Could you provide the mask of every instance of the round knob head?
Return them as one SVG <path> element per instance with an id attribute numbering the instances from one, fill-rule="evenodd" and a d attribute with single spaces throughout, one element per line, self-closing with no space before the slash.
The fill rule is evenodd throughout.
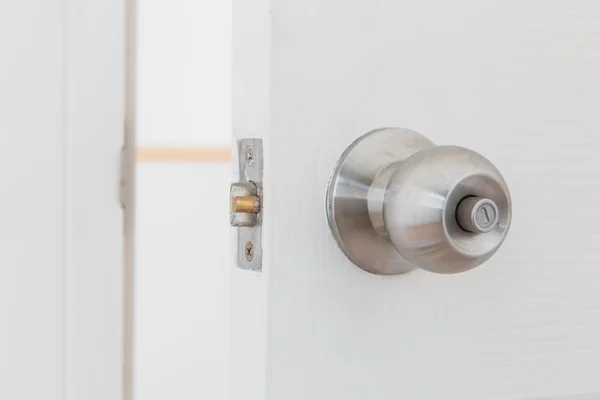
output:
<path id="1" fill-rule="evenodd" d="M 383 214 L 385 229 L 392 244 L 404 259 L 418 267 L 433 272 L 450 274 L 461 272 L 477 267 L 493 255 L 505 239 L 511 221 L 511 200 L 507 185 L 499 171 L 484 156 L 465 148 L 454 146 L 438 146 L 422 150 L 407 158 L 390 178 L 384 199 Z"/>

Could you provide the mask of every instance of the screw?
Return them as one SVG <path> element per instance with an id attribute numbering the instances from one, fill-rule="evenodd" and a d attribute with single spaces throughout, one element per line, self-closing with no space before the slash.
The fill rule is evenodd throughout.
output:
<path id="1" fill-rule="evenodd" d="M 254 151 L 252 147 L 248 147 L 246 150 L 246 163 L 249 167 L 253 165 L 255 160 L 255 156 Z"/>
<path id="2" fill-rule="evenodd" d="M 245 257 L 249 262 L 253 260 L 254 256 L 254 247 L 252 243 L 251 242 L 247 242 L 245 246 Z"/>

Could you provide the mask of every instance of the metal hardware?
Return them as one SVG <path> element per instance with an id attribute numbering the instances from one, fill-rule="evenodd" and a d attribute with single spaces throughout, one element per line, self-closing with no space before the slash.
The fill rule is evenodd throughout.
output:
<path id="1" fill-rule="evenodd" d="M 126 144 L 123 144 L 121 148 L 120 154 L 119 167 L 119 202 L 123 211 L 127 210 L 126 209 L 127 203 L 128 181 L 127 177 L 128 177 L 129 166 L 128 157 L 128 148 Z"/>
<path id="2" fill-rule="evenodd" d="M 254 158 L 255 156 L 253 147 L 248 147 L 246 150 L 246 162 L 247 166 L 252 166 L 254 162 Z"/>
<path id="3" fill-rule="evenodd" d="M 258 190 L 256 184 L 253 182 L 246 182 L 242 183 L 233 183 L 230 190 L 231 196 L 231 226 L 236 227 L 252 227 L 256 225 L 258 221 L 258 214 L 260 211 L 260 199 L 258 196 Z"/>
<path id="4" fill-rule="evenodd" d="M 463 272 L 482 264 L 496 252 L 506 237 L 511 221 L 511 201 L 508 188 L 501 174 L 486 158 L 471 150 L 455 146 L 436 146 L 421 134 L 407 129 L 385 128 L 367 133 L 350 145 L 342 155 L 336 166 L 327 191 L 327 215 L 332 234 L 341 248 L 350 260 L 363 269 L 372 273 L 388 275 L 405 273 L 416 268 L 444 274 Z"/>
<path id="5" fill-rule="evenodd" d="M 232 213 L 240 212 L 243 213 L 256 213 L 260 212 L 260 200 L 258 196 L 245 196 L 241 197 L 234 197 L 232 200 Z"/>
<path id="6" fill-rule="evenodd" d="M 245 257 L 248 262 L 252 261 L 254 257 L 254 247 L 252 243 L 253 242 L 247 242 L 245 246 Z"/>
<path id="7" fill-rule="evenodd" d="M 230 224 L 237 229 L 236 238 L 236 265 L 240 268 L 257 272 L 262 272 L 262 185 L 263 163 L 263 148 L 261 139 L 242 139 L 237 142 L 237 155 L 235 159 L 237 163 L 238 182 L 232 183 L 230 193 L 231 205 Z"/>
<path id="8" fill-rule="evenodd" d="M 456 218 L 459 226 L 466 231 L 476 233 L 485 233 L 491 231 L 498 221 L 498 209 L 495 203 L 490 199 L 483 199 L 478 197 L 470 196 L 461 200 L 456 209 Z"/>

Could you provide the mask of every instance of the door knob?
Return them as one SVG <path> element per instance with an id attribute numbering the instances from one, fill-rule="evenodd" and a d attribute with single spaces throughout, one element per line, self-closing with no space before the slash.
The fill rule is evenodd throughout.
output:
<path id="1" fill-rule="evenodd" d="M 418 268 L 433 272 L 448 274 L 466 271 L 482 264 L 496 252 L 506 237 L 511 222 L 511 199 L 505 180 L 491 162 L 481 155 L 471 150 L 456 146 L 437 146 L 421 134 L 407 129 L 385 128 L 367 133 L 350 145 L 339 159 L 329 183 L 327 194 L 327 216 L 332 234 L 348 258 L 364 270 L 378 274 L 400 274 Z"/>

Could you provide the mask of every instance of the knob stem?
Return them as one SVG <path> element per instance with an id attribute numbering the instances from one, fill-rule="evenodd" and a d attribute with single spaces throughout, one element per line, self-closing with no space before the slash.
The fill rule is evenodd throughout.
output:
<path id="1" fill-rule="evenodd" d="M 381 236 L 387 236 L 383 215 L 383 208 L 387 187 L 391 177 L 396 170 L 402 165 L 402 161 L 391 163 L 380 171 L 373 180 L 368 190 L 367 199 L 369 217 L 374 230 Z"/>

